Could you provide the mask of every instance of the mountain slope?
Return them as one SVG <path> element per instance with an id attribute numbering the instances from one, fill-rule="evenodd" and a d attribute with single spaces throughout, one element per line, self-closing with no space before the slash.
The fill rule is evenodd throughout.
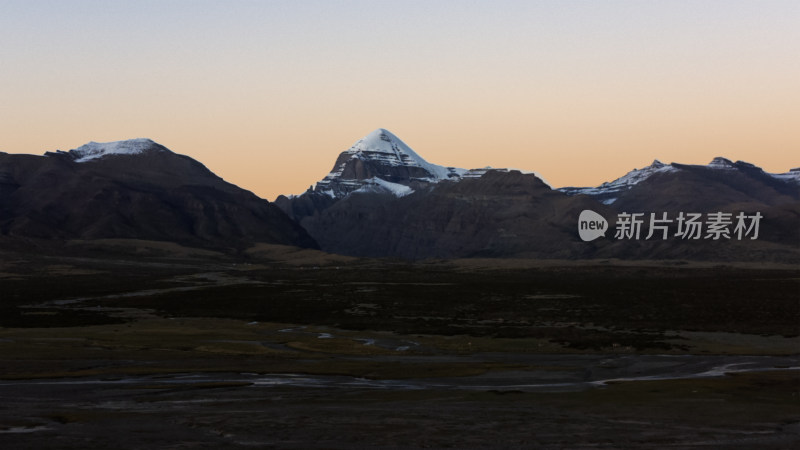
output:
<path id="1" fill-rule="evenodd" d="M 641 182 L 656 174 L 675 171 L 677 169 L 671 165 L 665 164 L 655 159 L 651 165 L 641 169 L 634 169 L 623 176 L 611 182 L 606 182 L 597 187 L 568 187 L 557 189 L 569 195 L 583 194 L 592 196 L 605 204 L 611 204 L 615 202 L 620 194 L 626 191 Z"/>
<path id="2" fill-rule="evenodd" d="M 497 257 L 575 258 L 666 258 L 793 261 L 800 260 L 800 185 L 794 171 L 784 174 L 769 174 L 751 164 L 718 158 L 706 166 L 655 163 L 595 188 L 565 188 L 554 190 L 534 175 L 507 170 L 438 168 L 426 169 L 428 163 L 385 130 L 377 130 L 338 156 L 334 170 L 313 188 L 299 196 L 279 197 L 275 203 L 307 229 L 323 250 L 355 256 L 386 256 L 407 258 L 492 256 Z M 668 214 L 674 219 L 679 212 L 707 214 L 718 211 L 736 213 L 763 213 L 764 221 L 758 240 L 720 242 L 646 239 L 647 229 L 639 240 L 623 240 L 614 235 L 619 213 Z M 585 208 L 596 212 L 608 219 L 608 231 L 603 238 L 584 243 L 577 234 L 578 217 Z M 674 220 L 667 231 L 674 237 L 677 230 Z"/>
<path id="3" fill-rule="evenodd" d="M 741 161 L 734 162 L 717 156 L 707 166 L 662 163 L 656 160 L 649 166 L 631 171 L 619 178 L 596 187 L 566 187 L 558 189 L 569 195 L 586 194 L 605 204 L 614 204 L 620 208 L 655 208 L 663 210 L 673 210 L 678 204 L 682 207 L 711 208 L 732 203 L 755 203 L 769 205 L 780 204 L 800 199 L 800 168 L 784 174 L 771 174 L 752 164 Z"/>
<path id="4" fill-rule="evenodd" d="M 432 257 L 486 257 L 513 256 L 565 258 L 588 254 L 595 247 L 604 243 L 586 245 L 578 240 L 574 231 L 576 218 L 582 209 L 596 206 L 596 202 L 586 197 L 574 198 L 553 190 L 534 175 L 511 171 L 488 171 L 483 177 L 437 184 L 426 190 L 399 197 L 370 193 L 353 194 L 325 209 L 302 219 L 301 223 L 326 251 L 357 256 L 389 256 L 413 259 Z M 608 211 L 602 204 L 599 211 Z"/>
<path id="5" fill-rule="evenodd" d="M 44 156 L 0 154 L 0 235 L 7 237 L 50 239 L 85 239 L 118 238 L 170 241 L 189 245 L 223 249 L 241 248 L 255 242 L 273 243 L 314 247 L 315 243 L 307 233 L 274 205 L 218 177 L 200 163 L 186 156 L 176 154 L 150 140 L 138 139 L 101 144 L 90 143 L 68 152 L 48 153 Z"/>

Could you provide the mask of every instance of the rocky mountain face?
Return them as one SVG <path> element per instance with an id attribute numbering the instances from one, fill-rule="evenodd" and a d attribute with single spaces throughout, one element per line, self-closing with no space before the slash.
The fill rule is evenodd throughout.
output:
<path id="1" fill-rule="evenodd" d="M 613 204 L 617 209 L 629 209 L 638 210 L 647 209 L 671 211 L 677 208 L 713 209 L 733 203 L 751 203 L 755 205 L 775 205 L 789 203 L 800 199 L 800 168 L 781 174 L 771 174 L 752 164 L 741 161 L 734 162 L 718 156 L 707 165 L 664 164 L 656 159 L 651 165 L 641 169 L 635 169 L 615 180 L 596 187 L 565 187 L 558 190 L 570 195 L 588 195 L 607 205 Z"/>
<path id="2" fill-rule="evenodd" d="M 386 129 L 378 129 L 356 142 L 350 149 L 341 153 L 335 162 L 333 170 L 315 186 L 314 191 L 334 197 L 340 198 L 358 190 L 371 191 L 386 189 L 400 196 L 411 192 L 398 186 L 410 187 L 426 183 L 435 183 L 444 180 L 461 177 L 466 171 L 461 169 L 436 165 L 427 162 L 402 141 Z"/>
<path id="3" fill-rule="evenodd" d="M 353 194 L 312 215 L 302 218 L 301 222 L 312 236 L 318 236 L 322 249 L 338 253 L 362 256 L 388 256 L 415 259 L 431 257 L 498 257 L 503 256 L 567 258 L 586 253 L 590 246 L 584 246 L 574 239 L 574 220 L 583 208 L 595 207 L 596 202 L 588 198 L 572 198 L 551 189 L 534 175 L 511 171 L 489 171 L 482 177 L 438 184 L 402 197 L 373 193 Z M 600 205 L 600 210 L 608 209 Z"/>
<path id="4" fill-rule="evenodd" d="M 464 170 L 460 168 L 440 166 L 428 162 L 392 133 L 384 129 L 377 129 L 358 141 L 350 148 L 341 153 L 338 157 L 331 172 L 306 192 L 298 196 L 279 196 L 274 202 L 290 216 L 299 220 L 325 209 L 352 194 L 386 194 L 396 197 L 402 197 L 419 190 L 424 190 L 443 181 L 455 181 L 481 176 L 487 169 Z"/>
<path id="5" fill-rule="evenodd" d="M 316 243 L 305 231 L 273 204 L 218 177 L 200 163 L 187 156 L 178 155 L 147 138 L 107 143 L 90 143 L 70 151 L 47 153 L 43 156 L 0 153 L 0 239 L 40 239 L 57 240 L 110 238 L 139 239 L 176 242 L 187 245 L 229 250 L 260 242 L 315 247 Z"/>
<path id="6" fill-rule="evenodd" d="M 273 204 L 219 178 L 198 162 L 146 139 L 88 144 L 67 152 L 58 151 L 41 156 L 0 154 L 0 246 L 26 239 L 55 241 L 113 239 L 167 241 L 194 247 L 239 251 L 258 242 L 320 248 L 329 252 L 358 256 L 395 257 L 411 259 L 473 257 L 680 259 L 800 262 L 800 169 L 773 175 L 749 163 L 718 158 L 704 166 L 657 162 L 597 187 L 553 189 L 534 174 L 505 169 L 464 169 L 431 164 L 386 129 L 377 129 L 338 156 L 331 172 L 305 193 L 297 196 L 280 196 Z M 587 209 L 607 220 L 602 234 L 585 242 L 580 236 L 578 218 Z M 758 239 L 735 237 L 736 214 L 761 217 Z M 722 239 L 709 239 L 713 212 L 727 214 L 729 234 Z M 679 216 L 696 213 L 704 230 L 689 240 Z M 638 215 L 643 230 L 634 237 L 619 232 L 630 214 Z M 655 236 L 647 230 L 652 225 L 660 225 Z"/>
<path id="7" fill-rule="evenodd" d="M 275 203 L 301 224 L 325 251 L 360 256 L 389 256 L 415 259 L 433 257 L 634 258 L 665 258 L 800 261 L 800 170 L 783 174 L 770 174 L 751 164 L 718 158 L 706 166 L 655 163 L 595 188 L 565 188 L 554 190 L 534 175 L 506 169 L 461 169 L 431 165 L 386 130 L 377 130 L 340 155 L 331 173 L 302 195 L 278 198 Z M 759 239 L 715 242 L 702 239 L 689 242 L 678 238 L 666 240 L 646 239 L 647 227 L 639 239 L 614 239 L 619 213 L 666 214 L 673 218 L 667 228 L 672 238 L 678 231 L 675 219 L 680 212 L 705 214 L 717 212 L 759 212 L 765 217 Z M 590 209 L 609 219 L 608 231 L 603 239 L 583 243 L 577 232 L 577 218 L 583 209 Z"/>

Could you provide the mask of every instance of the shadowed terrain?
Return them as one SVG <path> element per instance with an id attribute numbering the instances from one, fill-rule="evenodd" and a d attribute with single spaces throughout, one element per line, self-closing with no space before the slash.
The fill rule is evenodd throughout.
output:
<path id="1" fill-rule="evenodd" d="M 789 448 L 800 442 L 799 357 L 800 341 L 799 271 L 793 266 L 644 261 L 544 261 L 499 259 L 408 262 L 354 258 L 264 243 L 237 257 L 153 241 L 71 241 L 69 251 L 43 256 L 3 251 L 0 275 L 3 294 L 0 319 L 0 441 L 15 448 L 54 447 L 130 448 L 175 446 L 181 448 L 308 448 L 587 447 L 690 448 L 728 447 Z"/>

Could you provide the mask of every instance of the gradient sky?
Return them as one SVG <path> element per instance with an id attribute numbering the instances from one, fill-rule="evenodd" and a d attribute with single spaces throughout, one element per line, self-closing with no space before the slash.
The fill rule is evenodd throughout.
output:
<path id="1" fill-rule="evenodd" d="M 56 149 L 69 150 L 88 142 L 148 137 L 179 153 L 190 155 L 227 180 L 271 200 L 280 193 L 299 193 L 328 173 L 338 154 L 375 128 L 388 128 L 430 162 L 469 168 L 487 166 L 520 168 L 541 173 L 554 187 L 598 185 L 657 160 L 706 165 L 715 155 L 752 162 L 773 173 L 800 166 L 800 1 L 644 1 L 376 1 L 175 1 L 0 1 L 0 151 L 37 154 Z"/>

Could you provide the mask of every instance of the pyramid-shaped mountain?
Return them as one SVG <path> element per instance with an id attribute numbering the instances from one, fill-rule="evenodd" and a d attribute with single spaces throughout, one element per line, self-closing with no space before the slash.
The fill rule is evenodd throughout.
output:
<path id="1" fill-rule="evenodd" d="M 343 198 L 354 192 L 385 192 L 400 196 L 407 195 L 417 188 L 444 180 L 456 180 L 470 173 L 466 169 L 447 167 L 429 163 L 395 135 L 386 129 L 379 128 L 359 140 L 351 147 L 339 155 L 331 172 L 316 184 L 312 192 L 326 195 L 332 198 Z"/>

